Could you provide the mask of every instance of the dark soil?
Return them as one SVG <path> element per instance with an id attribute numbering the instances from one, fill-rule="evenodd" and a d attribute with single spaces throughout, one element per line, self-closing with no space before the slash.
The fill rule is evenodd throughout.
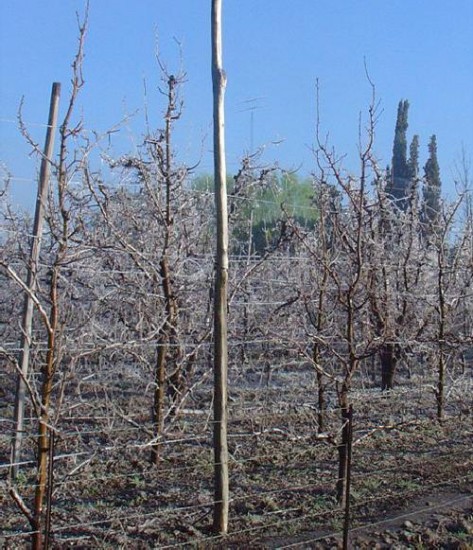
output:
<path id="1" fill-rule="evenodd" d="M 391 509 L 380 515 L 377 519 L 373 518 L 370 523 L 350 529 L 348 537 L 349 547 L 364 550 L 375 549 L 379 550 L 416 548 L 421 549 L 471 549 L 473 544 L 473 493 L 454 492 L 444 489 L 428 495 L 426 494 L 413 499 L 408 506 Z M 335 549 L 342 548 L 343 533 L 331 533 L 316 531 L 303 537 L 271 539 L 264 541 L 263 548 L 289 548 L 300 549 L 321 548 Z M 469 488 L 462 486 L 461 491 Z"/>
<path id="2" fill-rule="evenodd" d="M 151 397 L 145 375 L 124 370 L 120 378 L 94 379 L 84 373 L 65 407 L 56 441 L 51 523 L 52 548 L 256 548 L 339 548 L 344 516 L 335 499 L 337 448 L 330 440 L 337 440 L 341 416 L 333 403 L 326 416 L 328 436 L 318 434 L 314 387 L 310 372 L 280 369 L 271 376 L 236 377 L 232 382 L 229 431 L 231 495 L 229 534 L 223 538 L 211 534 L 213 487 L 211 400 L 208 380 L 196 389 L 175 418 L 168 418 L 159 467 L 149 464 L 151 429 L 148 411 Z M 407 380 L 389 395 L 362 385 L 351 393 L 354 407 L 354 430 L 350 538 L 352 548 L 471 548 L 472 540 L 473 455 L 471 449 L 473 430 L 467 400 L 471 398 L 458 383 L 450 392 L 446 418 L 441 425 L 434 418 L 435 402 L 427 380 Z M 8 493 L 6 468 L 0 469 L 0 544 L 5 548 L 28 548 L 30 525 Z M 34 456 L 34 423 L 32 419 L 25 442 L 24 460 L 33 462 L 23 466 L 15 487 L 27 506 L 31 505 L 35 483 Z M 9 464 L 8 436 L 0 437 L 0 463 Z M 12 415 L 8 398 L 1 417 Z"/>

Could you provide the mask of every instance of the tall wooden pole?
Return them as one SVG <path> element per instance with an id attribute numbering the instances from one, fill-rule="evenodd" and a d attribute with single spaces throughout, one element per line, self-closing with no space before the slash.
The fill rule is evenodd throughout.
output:
<path id="1" fill-rule="evenodd" d="M 24 414 L 26 390 L 25 380 L 28 376 L 34 304 L 32 296 L 36 290 L 38 266 L 40 252 L 44 213 L 44 207 L 46 203 L 54 143 L 57 124 L 59 100 L 61 84 L 56 82 L 52 86 L 48 122 L 38 185 L 33 232 L 31 243 L 30 258 L 27 274 L 27 287 L 30 291 L 25 294 L 21 340 L 20 345 L 21 350 L 19 363 L 21 372 L 18 376 L 15 400 L 14 419 L 14 431 L 12 439 L 10 476 L 14 480 L 18 474 L 22 438 L 24 430 Z"/>
<path id="2" fill-rule="evenodd" d="M 224 95 L 226 84 L 226 76 L 222 66 L 222 50 L 221 23 L 222 0 L 212 0 L 211 25 L 212 47 L 213 116 L 214 136 L 214 171 L 217 236 L 215 271 L 214 318 L 214 502 L 213 528 L 216 533 L 226 534 L 228 527 L 229 489 L 227 433 L 227 375 L 228 367 L 227 316 L 228 256 L 228 226 L 224 122 Z"/>

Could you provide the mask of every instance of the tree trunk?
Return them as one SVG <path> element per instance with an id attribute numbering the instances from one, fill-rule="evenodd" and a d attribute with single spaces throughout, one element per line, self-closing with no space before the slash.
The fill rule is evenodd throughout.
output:
<path id="1" fill-rule="evenodd" d="M 445 337 L 446 315 L 446 305 L 444 283 L 444 258 L 443 241 L 438 246 L 437 256 L 438 260 L 438 275 L 437 279 L 438 291 L 439 313 L 438 344 L 438 377 L 436 394 L 437 406 L 437 418 L 440 423 L 442 421 L 444 413 L 444 397 L 445 375 L 445 357 L 444 353 Z"/>
<path id="2" fill-rule="evenodd" d="M 336 495 L 338 503 L 342 506 L 346 506 L 347 490 L 347 485 L 348 463 L 349 456 L 348 449 L 350 441 L 350 411 L 348 401 L 348 388 L 344 383 L 339 394 L 339 404 L 341 412 L 342 431 L 341 436 L 341 440 L 337 448 L 339 461 L 338 468 L 338 477 L 336 485 Z"/>
<path id="3" fill-rule="evenodd" d="M 326 405 L 325 400 L 325 386 L 323 380 L 323 374 L 318 368 L 316 372 L 318 404 L 317 423 L 318 421 L 318 433 L 322 433 L 324 431 L 325 423 L 325 409 Z M 320 359 L 320 354 L 319 345 L 315 342 L 313 350 L 313 359 L 314 365 L 318 366 Z"/>
<path id="4" fill-rule="evenodd" d="M 395 344 L 387 343 L 380 349 L 381 373 L 381 387 L 382 391 L 390 390 L 394 388 L 394 380 L 395 374 L 398 358 L 396 352 L 396 348 Z"/>
<path id="5" fill-rule="evenodd" d="M 32 537 L 32 543 L 33 550 L 38 550 L 42 548 L 43 511 L 48 479 L 48 463 L 50 439 L 48 433 L 50 401 L 53 384 L 53 379 L 56 368 L 55 360 L 56 356 L 56 334 L 58 322 L 58 298 L 57 294 L 58 272 L 59 267 L 55 266 L 52 272 L 50 288 L 51 309 L 50 316 L 50 324 L 48 334 L 48 344 L 46 360 L 42 373 L 43 377 L 41 387 L 41 410 L 39 422 L 37 444 L 38 451 L 37 460 L 37 476 L 34 503 L 33 518 L 34 528 L 35 532 Z"/>
<path id="6" fill-rule="evenodd" d="M 160 263 L 160 272 L 165 303 L 166 316 L 165 321 L 159 336 L 155 380 L 154 402 L 153 409 L 153 419 L 156 441 L 153 445 L 151 451 L 151 462 L 155 464 L 159 463 L 159 447 L 160 443 L 159 439 L 162 435 L 164 428 L 164 412 L 166 392 L 166 383 L 167 371 L 166 364 L 168 356 L 169 341 L 175 329 L 177 313 L 177 309 L 172 290 L 169 268 L 167 259 L 165 256 Z"/>
<path id="7" fill-rule="evenodd" d="M 442 422 L 444 414 L 444 398 L 445 376 L 445 363 L 444 352 L 441 344 L 439 351 L 438 370 L 438 380 L 436 393 L 437 409 L 437 418 L 439 422 Z"/>
<path id="8" fill-rule="evenodd" d="M 150 461 L 154 464 L 158 464 L 159 460 L 159 447 L 160 443 L 159 439 L 163 433 L 164 421 L 164 406 L 165 394 L 166 372 L 166 360 L 167 348 L 166 335 L 162 334 L 159 339 L 158 344 L 157 361 L 156 365 L 154 394 L 153 413 L 154 436 L 156 440 L 151 447 L 151 452 Z"/>
<path id="9" fill-rule="evenodd" d="M 325 386 L 323 380 L 323 374 L 318 370 L 316 376 L 317 376 L 318 392 L 318 432 L 320 433 L 324 432 L 325 426 L 325 410 L 326 406 L 325 395 Z"/>
<path id="10" fill-rule="evenodd" d="M 159 455 L 160 439 L 164 430 L 164 416 L 167 376 L 167 366 L 170 340 L 176 330 L 177 316 L 177 308 L 176 299 L 173 292 L 168 257 L 173 228 L 172 201 L 172 149 L 171 145 L 172 125 L 175 107 L 175 92 L 176 80 L 171 75 L 168 79 L 168 100 L 165 121 L 165 140 L 164 157 L 160 157 L 160 166 L 165 178 L 165 201 L 164 216 L 165 230 L 164 241 L 161 259 L 159 263 L 159 270 L 165 305 L 165 320 L 159 334 L 155 381 L 153 412 L 154 434 L 156 440 L 151 449 L 151 463 L 159 464 Z"/>

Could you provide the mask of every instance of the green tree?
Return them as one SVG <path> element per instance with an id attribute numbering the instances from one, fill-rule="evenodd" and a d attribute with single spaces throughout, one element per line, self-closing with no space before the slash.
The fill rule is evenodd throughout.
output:
<path id="1" fill-rule="evenodd" d="M 424 237 L 431 238 L 435 231 L 440 210 L 441 184 L 439 163 L 437 157 L 437 144 L 436 135 L 432 135 L 428 146 L 429 152 L 429 157 L 424 167 L 424 180 L 423 195 L 421 209 L 421 218 Z"/>
<path id="2" fill-rule="evenodd" d="M 408 163 L 409 171 L 409 176 L 411 180 L 415 180 L 418 176 L 419 172 L 419 135 L 414 135 L 410 145 L 410 154 Z"/>
<path id="3" fill-rule="evenodd" d="M 407 208 L 407 200 L 410 190 L 411 171 L 407 155 L 407 142 L 408 116 L 409 104 L 408 100 L 400 100 L 398 107 L 393 148 L 393 152 L 391 170 L 391 177 L 387 184 L 386 191 L 388 194 L 402 210 Z"/>
<path id="4" fill-rule="evenodd" d="M 244 167 L 234 176 L 227 176 L 227 184 L 229 199 L 229 214 L 231 229 L 231 248 L 233 253 L 248 253 L 248 245 L 253 253 L 262 254 L 269 248 L 274 247 L 281 235 L 281 223 L 288 218 L 305 228 L 312 228 L 317 218 L 317 209 L 314 203 L 314 191 L 312 181 L 308 179 L 301 179 L 296 174 L 282 173 L 277 173 L 275 169 L 265 169 L 257 171 Z M 192 187 L 197 193 L 206 193 L 213 189 L 213 179 L 211 175 L 200 175 L 193 180 Z"/>
<path id="5" fill-rule="evenodd" d="M 302 180 L 294 174 L 286 174 L 278 175 L 274 174 L 270 184 L 255 191 L 252 201 L 248 202 L 246 209 L 246 220 L 251 218 L 252 236 L 252 247 L 254 252 L 262 254 L 268 247 L 273 247 L 280 236 L 281 223 L 288 218 L 299 225 L 308 228 L 312 228 L 316 219 L 316 209 L 314 203 L 314 192 L 312 182 L 308 180 Z"/>

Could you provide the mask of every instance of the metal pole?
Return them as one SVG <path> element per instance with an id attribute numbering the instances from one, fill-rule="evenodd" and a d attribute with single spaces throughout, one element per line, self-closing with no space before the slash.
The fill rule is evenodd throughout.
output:
<path id="1" fill-rule="evenodd" d="M 21 373 L 18 373 L 17 386 L 15 398 L 14 421 L 14 430 L 12 438 L 10 477 L 14 480 L 18 474 L 22 439 L 24 431 L 24 414 L 26 391 L 25 381 L 28 375 L 33 318 L 34 304 L 31 296 L 36 290 L 38 264 L 40 252 L 45 203 L 46 203 L 54 143 L 57 124 L 59 100 L 61 84 L 56 82 L 52 86 L 48 123 L 38 185 L 33 234 L 31 242 L 30 257 L 27 274 L 27 286 L 29 290 L 25 296 L 21 339 L 20 346 L 21 350 L 19 362 Z"/>

